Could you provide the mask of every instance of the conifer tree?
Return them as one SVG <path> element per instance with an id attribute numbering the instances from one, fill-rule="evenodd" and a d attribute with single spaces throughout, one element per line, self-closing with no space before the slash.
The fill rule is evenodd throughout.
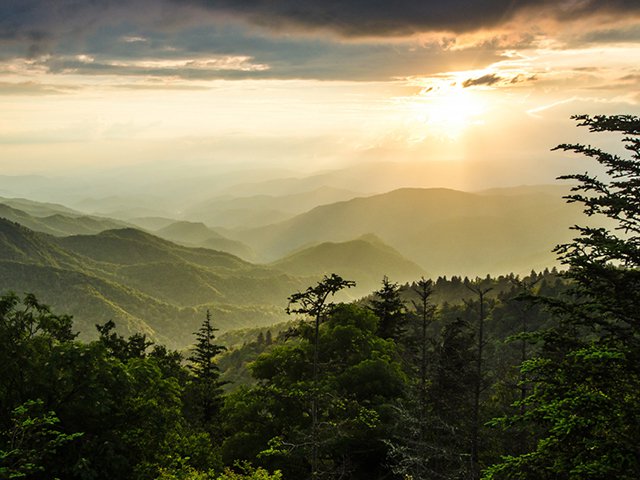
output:
<path id="1" fill-rule="evenodd" d="M 566 299 L 559 300 L 543 299 L 544 303 L 555 315 L 556 325 L 537 336 L 542 345 L 541 353 L 523 364 L 522 369 L 532 386 L 532 393 L 523 401 L 527 407 L 523 414 L 502 420 L 508 425 L 537 424 L 542 430 L 541 438 L 533 450 L 517 456 L 506 457 L 486 472 L 486 479 L 534 479 L 538 480 L 605 479 L 629 480 L 640 478 L 640 457 L 637 444 L 640 431 L 640 118 L 631 116 L 576 116 L 580 126 L 587 126 L 591 132 L 622 132 L 624 145 L 631 158 L 623 158 L 590 146 L 575 144 L 561 144 L 557 149 L 579 153 L 597 161 L 607 171 L 604 176 L 596 177 L 586 173 L 560 177 L 576 182 L 567 201 L 581 203 L 587 216 L 597 215 L 614 227 L 573 227 L 579 234 L 573 241 L 556 249 L 569 269 L 565 276 L 573 285 Z"/>
<path id="2" fill-rule="evenodd" d="M 382 287 L 374 293 L 374 297 L 370 302 L 373 313 L 379 318 L 378 335 L 384 339 L 392 338 L 397 340 L 404 330 L 406 319 L 406 308 L 400 296 L 400 288 L 398 284 L 390 282 L 387 276 L 383 276 Z"/>
<path id="3" fill-rule="evenodd" d="M 193 352 L 189 358 L 190 363 L 189 368 L 193 374 L 192 387 L 193 400 L 196 406 L 196 417 L 207 430 L 221 405 L 222 388 L 223 383 L 220 379 L 220 371 L 213 359 L 226 348 L 215 343 L 215 333 L 217 329 L 213 327 L 211 320 L 211 312 L 207 310 L 205 319 L 196 334 L 196 342 Z"/>

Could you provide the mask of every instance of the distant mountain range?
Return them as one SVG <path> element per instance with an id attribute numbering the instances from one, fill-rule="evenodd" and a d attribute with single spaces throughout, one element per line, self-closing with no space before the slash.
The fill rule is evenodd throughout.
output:
<path id="1" fill-rule="evenodd" d="M 213 310 L 216 325 L 223 330 L 266 325 L 287 319 L 282 311 L 290 294 L 314 284 L 323 274 L 336 273 L 358 282 L 358 288 L 348 291 L 349 299 L 377 289 L 384 274 L 396 282 L 410 281 L 421 276 L 456 275 L 479 276 L 544 269 L 557 263 L 551 248 L 572 238 L 571 225 L 588 223 L 579 208 L 560 199 L 565 187 L 541 186 L 485 190 L 474 194 L 447 189 L 405 188 L 316 206 L 283 221 L 251 228 L 216 228 L 201 221 L 187 221 L 166 217 L 131 217 L 128 221 L 87 214 L 58 204 L 0 197 L 0 234 L 0 291 L 32 292 L 61 312 L 72 313 L 83 335 L 91 335 L 95 325 L 114 318 L 124 331 L 143 331 L 175 347 L 189 344 L 207 309 Z M 221 211 L 233 206 L 260 213 L 260 209 L 283 208 L 291 212 L 330 197 L 355 194 L 347 190 L 321 189 L 304 194 L 255 196 L 221 201 Z M 216 205 L 200 203 L 203 213 Z"/>
<path id="2" fill-rule="evenodd" d="M 57 236 L 32 230 L 12 221 L 0 218 L 0 291 L 31 292 L 58 311 L 74 314 L 76 328 L 89 337 L 95 333 L 94 325 L 114 319 L 123 332 L 141 331 L 172 346 L 180 347 L 189 344 L 207 309 L 213 310 L 216 325 L 223 331 L 251 326 L 269 325 L 286 319 L 284 308 L 289 295 L 315 283 L 325 274 L 336 271 L 346 278 L 358 281 L 360 287 L 351 294 L 366 294 L 376 288 L 385 273 L 396 279 L 410 279 L 421 275 L 421 269 L 372 236 L 340 244 L 321 244 L 297 252 L 275 264 L 266 266 L 255 265 L 228 253 L 209 249 L 183 246 L 131 227 L 106 230 L 96 234 Z M 192 233 L 191 241 L 205 238 L 211 231 L 201 225 L 189 224 L 171 228 L 167 231 Z M 77 230 L 86 219 L 81 216 L 67 218 L 71 230 Z M 34 222 L 34 217 L 13 208 L 10 213 L 19 220 Z"/>
<path id="3" fill-rule="evenodd" d="M 237 240 L 233 240 L 225 237 L 216 231 L 208 227 L 202 222 L 177 221 L 157 230 L 154 233 L 160 237 L 171 241 L 189 246 L 203 247 L 227 252 L 235 255 L 247 260 L 255 260 L 255 254 L 250 247 Z"/>
<path id="4" fill-rule="evenodd" d="M 555 245 L 571 240 L 573 234 L 568 227 L 577 223 L 584 223 L 585 219 L 578 207 L 566 204 L 559 196 L 541 193 L 536 189 L 520 188 L 517 192 L 505 190 L 497 192 L 469 193 L 446 189 L 429 189 L 405 188 L 382 194 L 358 198 L 317 207 L 291 219 L 268 226 L 226 232 L 251 247 L 262 257 L 274 261 L 299 248 L 321 242 L 344 242 L 371 233 L 432 275 L 482 275 L 487 273 L 522 272 L 554 265 L 556 261 L 552 250 Z"/>
<path id="5" fill-rule="evenodd" d="M 63 236 L 75 234 L 83 234 L 98 233 L 104 230 L 129 226 L 126 222 L 88 215 L 59 205 L 42 203 L 21 199 L 6 199 L 0 198 L 0 217 L 17 222 L 31 229 L 57 236 Z"/>
<path id="6" fill-rule="evenodd" d="M 251 226 L 262 226 L 284 220 L 309 210 L 317 206 L 350 199 L 360 194 L 350 190 L 321 186 L 304 192 L 280 195 L 268 194 L 241 196 L 231 196 L 212 198 L 191 207 L 180 213 L 183 218 L 202 221 L 210 225 L 232 228 Z"/>

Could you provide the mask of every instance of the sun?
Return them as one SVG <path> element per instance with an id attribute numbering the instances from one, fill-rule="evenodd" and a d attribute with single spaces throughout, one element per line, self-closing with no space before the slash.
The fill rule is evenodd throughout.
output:
<path id="1" fill-rule="evenodd" d="M 447 80 L 425 86 L 418 95 L 413 96 L 408 102 L 414 126 L 424 137 L 438 137 L 444 139 L 457 140 L 470 127 L 475 124 L 482 124 L 486 106 L 481 95 L 473 89 L 463 87 L 460 82 L 453 80 Z"/>

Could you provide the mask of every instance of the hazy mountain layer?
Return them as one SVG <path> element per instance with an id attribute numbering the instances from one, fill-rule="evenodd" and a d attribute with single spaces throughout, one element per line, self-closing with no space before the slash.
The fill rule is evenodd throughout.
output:
<path id="1" fill-rule="evenodd" d="M 569 240 L 573 236 L 568 226 L 585 220 L 577 207 L 565 204 L 561 198 L 541 193 L 510 195 L 474 194 L 445 189 L 401 189 L 387 193 L 321 206 L 281 223 L 237 232 L 237 238 L 250 245 L 259 254 L 273 261 L 303 246 L 319 242 L 344 242 L 368 233 L 374 233 L 386 243 L 433 275 L 483 275 L 487 273 L 526 272 L 555 264 L 555 256 L 551 251 L 555 245 Z"/>
<path id="2" fill-rule="evenodd" d="M 266 225 L 287 219 L 321 205 L 349 199 L 356 197 L 359 193 L 349 190 L 322 186 L 311 190 L 293 194 L 271 195 L 255 195 L 243 197 L 232 196 L 212 198 L 193 206 L 181 214 L 184 218 L 202 221 L 210 225 L 220 226 L 228 228 Z"/>
<path id="3" fill-rule="evenodd" d="M 174 242 L 189 246 L 203 247 L 211 249 L 224 251 L 240 257 L 246 260 L 253 260 L 256 254 L 246 245 L 239 241 L 227 238 L 200 222 L 178 221 L 165 226 L 155 231 L 156 235 Z"/>
<path id="4" fill-rule="evenodd" d="M 29 202 L 22 200 L 15 201 L 9 200 L 0 200 L 0 217 L 17 222 L 33 230 L 57 236 L 64 236 L 76 234 L 87 234 L 98 233 L 105 230 L 126 227 L 126 223 L 116 220 L 85 215 L 69 209 L 65 212 L 64 207 L 57 208 L 36 202 Z"/>

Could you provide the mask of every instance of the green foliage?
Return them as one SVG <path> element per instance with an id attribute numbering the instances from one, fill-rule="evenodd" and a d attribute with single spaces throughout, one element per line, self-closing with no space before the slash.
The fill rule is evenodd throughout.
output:
<path id="1" fill-rule="evenodd" d="M 82 436 L 82 433 L 66 434 L 60 431 L 58 424 L 61 422 L 53 411 L 43 411 L 43 402 L 39 400 L 30 400 L 16 407 L 13 411 L 11 417 L 11 426 L 6 430 L 0 433 L 0 477 L 10 479 L 29 478 L 46 470 L 45 464 L 51 461 L 60 447 Z"/>
<path id="2" fill-rule="evenodd" d="M 220 379 L 220 371 L 214 360 L 225 348 L 215 343 L 215 329 L 211 322 L 211 313 L 207 311 L 205 319 L 196 334 L 196 343 L 189 359 L 190 363 L 189 367 L 193 375 L 185 391 L 187 402 L 186 407 L 195 422 L 212 434 L 213 421 L 222 406 L 222 383 Z"/>
<path id="3" fill-rule="evenodd" d="M 374 298 L 370 301 L 372 310 L 379 320 L 378 335 L 384 338 L 391 338 L 398 339 L 406 327 L 406 308 L 400 294 L 400 288 L 397 283 L 391 283 L 386 275 L 382 281 L 382 287 L 374 293 Z"/>
<path id="4" fill-rule="evenodd" d="M 334 307 L 319 327 L 317 349 L 314 344 L 314 329 L 301 330 L 301 335 L 273 348 L 256 359 L 252 366 L 253 373 L 262 383 L 256 388 L 235 392 L 224 410 L 229 412 L 227 427 L 232 433 L 225 443 L 228 456 L 238 458 L 258 457 L 265 466 L 281 468 L 287 477 L 297 478 L 308 476 L 311 468 L 310 461 L 314 439 L 318 446 L 318 474 L 343 471 L 352 478 L 375 478 L 384 468 L 378 460 L 386 455 L 386 448 L 383 442 L 394 399 L 400 396 L 406 379 L 396 358 L 394 343 L 377 336 L 378 319 L 368 310 L 357 306 L 340 304 Z M 314 436 L 311 431 L 313 398 L 317 400 L 318 427 Z M 320 368 L 314 380 L 314 354 L 317 350 Z M 279 437 L 279 441 L 268 443 L 274 437 Z"/>
<path id="5" fill-rule="evenodd" d="M 625 147 L 631 154 L 631 158 L 622 158 L 593 147 L 578 145 L 559 145 L 559 149 L 579 153 L 595 160 L 606 169 L 607 178 L 600 179 L 588 174 L 563 176 L 578 183 L 567 200 L 583 204 L 586 215 L 598 215 L 615 221 L 613 231 L 602 227 L 575 227 L 579 235 L 574 241 L 557 249 L 563 261 L 571 267 L 566 276 L 572 281 L 569 299 L 544 301 L 556 317 L 557 325 L 537 335 L 543 346 L 539 355 L 523 364 L 522 370 L 532 387 L 531 394 L 522 401 L 520 414 L 502 421 L 507 424 L 536 423 L 544 428 L 533 450 L 508 457 L 488 470 L 485 479 L 515 478 L 522 479 L 631 479 L 640 477 L 640 460 L 635 439 L 640 435 L 640 287 L 640 169 L 640 118 L 628 116 L 598 117 L 578 116 L 579 125 L 586 126 L 593 132 L 622 132 Z"/>
<path id="6" fill-rule="evenodd" d="M 226 468 L 222 475 L 218 476 L 215 480 L 282 480 L 282 475 L 280 471 L 275 471 L 272 475 L 266 470 L 260 467 L 256 468 L 252 467 L 248 462 L 236 463 L 237 471 L 230 468 Z"/>
<path id="7" fill-rule="evenodd" d="M 5 466 L 13 473 L 36 469 L 47 473 L 43 478 L 141 479 L 152 478 L 158 468 L 173 461 L 165 449 L 183 423 L 181 399 L 184 381 L 188 374 L 181 365 L 180 355 L 157 346 L 149 351 L 150 344 L 143 335 L 136 334 L 126 339 L 115 334 L 113 324 L 102 325 L 100 339 L 87 344 L 76 341 L 70 329 L 70 317 L 54 315 L 30 294 L 21 302 L 15 295 L 9 294 L 0 298 L 0 349 L 2 374 L 0 378 L 0 430 L 6 433 L 1 445 Z M 10 420 L 10 411 L 15 411 L 14 420 Z"/>

